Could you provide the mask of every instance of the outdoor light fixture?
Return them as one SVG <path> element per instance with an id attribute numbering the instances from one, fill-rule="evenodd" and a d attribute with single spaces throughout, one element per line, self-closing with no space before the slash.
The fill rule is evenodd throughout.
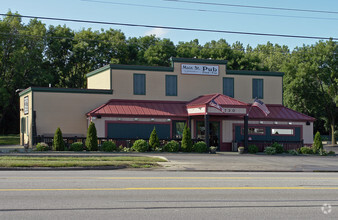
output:
<path id="1" fill-rule="evenodd" d="M 138 118 L 134 118 L 135 122 L 136 121 L 140 120 Z"/>
<path id="2" fill-rule="evenodd" d="M 95 120 L 97 118 L 94 116 L 93 115 L 92 120 Z"/>
<path id="3" fill-rule="evenodd" d="M 170 120 L 172 119 L 167 119 L 168 122 L 172 121 Z"/>
<path id="4" fill-rule="evenodd" d="M 121 118 L 118 118 L 118 121 L 121 121 Z"/>
<path id="5" fill-rule="evenodd" d="M 263 121 L 260 121 L 259 124 L 263 124 Z"/>
<path id="6" fill-rule="evenodd" d="M 290 122 L 287 124 L 292 125 L 292 122 Z"/>
<path id="7" fill-rule="evenodd" d="M 274 122 L 274 124 L 278 124 L 278 122 Z"/>
<path id="8" fill-rule="evenodd" d="M 153 121 L 156 119 L 152 118 L 149 120 Z"/>

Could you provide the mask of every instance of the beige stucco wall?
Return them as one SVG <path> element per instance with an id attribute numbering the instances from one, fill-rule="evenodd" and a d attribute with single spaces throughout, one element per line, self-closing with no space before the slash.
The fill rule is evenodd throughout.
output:
<path id="1" fill-rule="evenodd" d="M 111 89 L 110 86 L 111 86 L 110 81 L 110 69 L 106 69 L 108 70 L 103 71 L 98 74 L 96 74 L 87 78 L 87 88 L 90 89 Z"/>
<path id="2" fill-rule="evenodd" d="M 195 75 L 191 75 L 181 74 L 181 63 L 176 62 L 174 65 L 174 72 L 153 71 L 145 70 L 128 70 L 112 69 L 112 88 L 114 92 L 114 98 L 123 99 L 163 100 L 189 101 L 201 95 L 216 93 L 223 93 L 223 77 L 230 77 L 234 78 L 234 98 L 247 103 L 253 103 L 252 92 L 252 79 L 254 78 L 263 79 L 264 85 L 264 98 L 261 100 L 268 104 L 282 104 L 282 77 L 266 76 L 230 75 L 226 75 L 226 65 L 219 65 L 219 76 Z M 133 75 L 134 73 L 146 75 L 146 95 L 133 95 Z M 94 89 L 102 89 L 107 87 L 109 83 L 102 84 L 107 77 L 108 69 L 106 71 L 95 75 L 88 78 L 88 88 Z M 177 75 L 177 96 L 166 96 L 165 85 L 165 75 Z M 93 76 L 98 78 L 96 78 L 92 80 Z M 102 74 L 101 78 L 98 77 L 98 76 Z"/>
<path id="3" fill-rule="evenodd" d="M 64 136 L 86 136 L 88 123 L 86 113 L 94 109 L 107 102 L 111 97 L 111 95 L 105 94 L 72 93 L 37 92 L 34 92 L 34 109 L 36 113 L 37 135 L 43 135 L 48 136 L 53 135 L 59 126 Z"/>
<path id="4" fill-rule="evenodd" d="M 282 83 L 283 78 L 281 77 L 269 76 L 258 76 L 238 75 L 240 76 L 232 75 L 228 75 L 228 77 L 233 77 L 234 79 L 234 98 L 241 101 L 248 103 L 252 103 L 253 102 L 252 91 L 252 80 L 255 79 L 263 79 L 263 99 L 261 99 L 264 103 L 269 104 L 282 104 L 282 99 L 283 87 L 282 89 L 283 81 Z"/>
<path id="5" fill-rule="evenodd" d="M 31 145 L 32 141 L 32 100 L 33 102 L 32 96 L 32 92 L 30 92 L 22 96 L 20 96 L 20 145 L 29 144 Z M 24 98 L 27 97 L 28 95 L 28 114 L 25 115 L 24 112 Z M 21 118 L 25 118 L 26 122 L 25 128 L 25 132 L 21 134 L 22 128 Z"/>

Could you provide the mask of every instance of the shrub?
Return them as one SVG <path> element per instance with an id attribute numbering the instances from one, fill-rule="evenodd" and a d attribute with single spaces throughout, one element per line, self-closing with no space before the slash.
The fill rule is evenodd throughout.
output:
<path id="1" fill-rule="evenodd" d="M 256 154 L 258 151 L 258 147 L 255 145 L 249 145 L 248 148 L 248 152 L 252 154 Z"/>
<path id="2" fill-rule="evenodd" d="M 313 152 L 313 149 L 310 147 L 303 146 L 305 147 L 301 147 L 300 150 L 302 154 L 313 154 L 314 150 Z"/>
<path id="3" fill-rule="evenodd" d="M 148 147 L 148 143 L 145 140 L 141 139 L 137 140 L 136 140 L 133 145 L 132 148 L 134 150 L 138 152 L 144 152 L 148 151 L 149 145 Z"/>
<path id="4" fill-rule="evenodd" d="M 337 154 L 333 151 L 329 151 L 327 154 L 327 155 L 334 156 Z"/>
<path id="5" fill-rule="evenodd" d="M 186 123 L 183 131 L 182 140 L 182 142 L 181 147 L 182 151 L 187 152 L 191 152 L 193 147 L 193 144 L 191 138 L 191 133 L 190 129 L 187 125 Z"/>
<path id="6" fill-rule="evenodd" d="M 317 131 L 316 136 L 315 134 L 314 142 L 312 148 L 314 154 L 317 154 L 321 151 L 319 150 L 323 150 L 322 140 L 320 134 L 321 133 Z"/>
<path id="7" fill-rule="evenodd" d="M 276 153 L 279 154 L 283 153 L 284 151 L 284 149 L 282 145 L 277 143 L 278 142 L 274 142 L 271 147 L 274 147 L 276 149 Z"/>
<path id="8" fill-rule="evenodd" d="M 39 142 L 36 146 L 36 151 L 46 151 L 50 150 L 49 146 L 47 146 L 49 145 L 43 142 L 40 143 Z"/>
<path id="9" fill-rule="evenodd" d="M 114 142 L 110 141 L 107 141 L 103 143 L 101 147 L 102 151 L 108 152 L 112 152 L 116 150 L 117 150 L 116 144 Z"/>
<path id="10" fill-rule="evenodd" d="M 73 143 L 70 145 L 70 149 L 68 150 L 73 151 L 83 151 L 84 149 L 83 143 L 81 142 L 76 142 L 74 143 Z"/>
<path id="11" fill-rule="evenodd" d="M 156 128 L 154 127 L 153 131 L 151 133 L 149 140 L 149 146 L 150 150 L 154 151 L 155 149 L 160 147 L 160 144 L 159 139 L 156 132 Z"/>
<path id="12" fill-rule="evenodd" d="M 117 151 L 122 152 L 124 148 L 123 145 L 120 145 L 117 149 Z"/>
<path id="13" fill-rule="evenodd" d="M 124 148 L 120 151 L 125 152 L 131 152 L 132 150 L 133 149 L 126 147 L 122 147 Z M 121 144 L 121 146 L 122 146 L 122 145 Z"/>
<path id="14" fill-rule="evenodd" d="M 326 151 L 325 150 L 320 148 L 319 151 L 319 155 L 322 156 L 327 156 L 328 155 Z"/>
<path id="15" fill-rule="evenodd" d="M 63 140 L 61 129 L 58 127 L 55 133 L 53 141 L 53 150 L 56 151 L 64 151 L 65 145 L 64 141 Z"/>
<path id="16" fill-rule="evenodd" d="M 179 150 L 180 145 L 179 144 L 177 141 L 173 140 L 169 142 L 164 146 L 163 150 L 166 152 L 178 152 Z"/>
<path id="17" fill-rule="evenodd" d="M 98 149 L 97 134 L 95 124 L 92 122 L 91 122 L 88 129 L 87 134 L 86 141 L 85 143 L 88 150 L 93 151 L 97 151 Z"/>
<path id="18" fill-rule="evenodd" d="M 271 146 L 267 147 L 266 147 L 264 151 L 265 153 L 265 154 L 269 155 L 273 155 L 276 154 L 276 148 Z"/>
<path id="19" fill-rule="evenodd" d="M 298 155 L 299 154 L 297 150 L 289 150 L 288 153 L 292 155 Z"/>
<path id="20" fill-rule="evenodd" d="M 193 150 L 198 153 L 205 153 L 207 150 L 207 146 L 205 142 L 201 141 L 198 142 L 193 145 Z"/>

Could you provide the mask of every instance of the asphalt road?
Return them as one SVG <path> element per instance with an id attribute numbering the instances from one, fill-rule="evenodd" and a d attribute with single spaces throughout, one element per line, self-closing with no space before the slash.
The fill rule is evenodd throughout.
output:
<path id="1" fill-rule="evenodd" d="M 117 170 L 113 171 L 0 171 L 0 219 L 158 219 L 338 219 L 338 173 L 265 173 L 197 172 L 171 172 Z"/>

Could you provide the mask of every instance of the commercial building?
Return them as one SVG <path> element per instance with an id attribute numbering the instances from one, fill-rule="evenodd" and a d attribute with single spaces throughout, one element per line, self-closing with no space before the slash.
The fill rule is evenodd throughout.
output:
<path id="1" fill-rule="evenodd" d="M 98 137 L 106 137 L 116 139 L 127 138 L 131 139 L 140 138 L 148 138 L 155 125 L 159 138 L 172 139 L 181 138 L 184 123 L 188 123 L 191 128 L 192 138 L 206 140 L 208 144 L 216 146 L 222 151 L 231 151 L 234 143 L 242 143 L 244 138 L 243 128 L 244 124 L 243 116 L 249 114 L 249 140 L 253 142 L 278 141 L 291 141 L 312 144 L 313 140 L 313 118 L 290 109 L 283 106 L 283 73 L 277 72 L 230 70 L 226 69 L 227 61 L 223 60 L 211 60 L 176 58 L 172 58 L 172 67 L 157 67 L 110 64 L 87 74 L 87 89 L 45 88 L 30 87 L 20 92 L 21 144 L 34 145 L 34 136 L 53 136 L 57 126 L 61 128 L 64 137 L 85 137 L 89 122 L 93 121 L 96 126 Z M 256 97 L 265 103 L 271 113 L 266 116 L 258 107 L 250 107 Z M 215 107 L 213 103 L 218 104 L 222 109 Z"/>

